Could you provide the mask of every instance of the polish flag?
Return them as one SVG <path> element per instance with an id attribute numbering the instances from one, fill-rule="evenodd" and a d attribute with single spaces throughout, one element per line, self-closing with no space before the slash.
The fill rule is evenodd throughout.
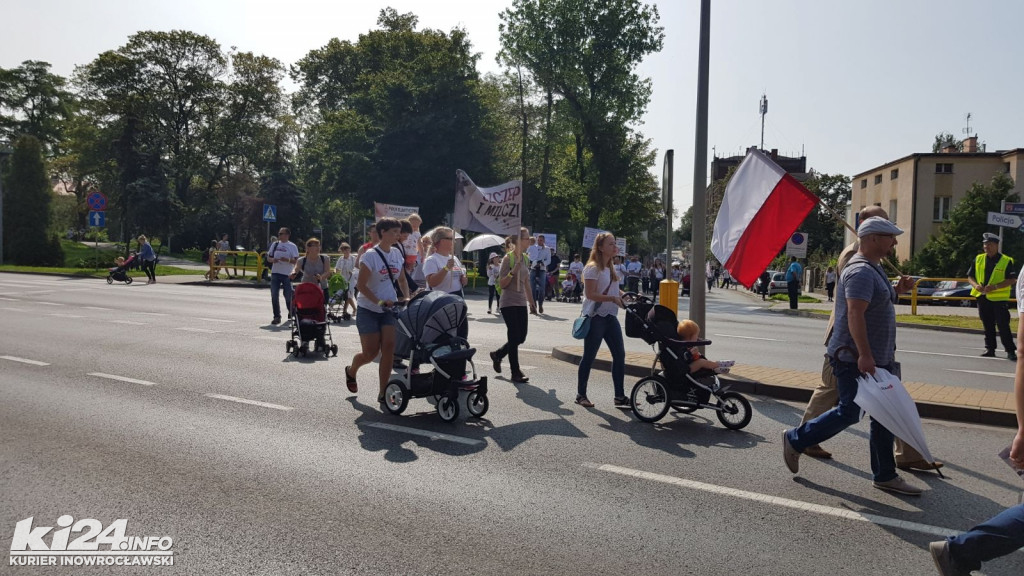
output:
<path id="1" fill-rule="evenodd" d="M 818 202 L 818 198 L 790 175 L 761 152 L 755 149 L 750 151 L 728 184 L 714 226 L 711 245 L 712 252 L 736 281 L 749 288 L 785 245 L 791 236 Z"/>

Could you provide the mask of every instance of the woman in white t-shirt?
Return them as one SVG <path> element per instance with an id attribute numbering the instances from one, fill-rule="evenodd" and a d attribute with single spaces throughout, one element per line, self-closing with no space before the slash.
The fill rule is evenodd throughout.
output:
<path id="1" fill-rule="evenodd" d="M 497 253 L 491 252 L 488 257 L 487 271 L 488 285 L 488 314 L 492 314 L 493 302 L 498 295 L 496 285 L 500 269 L 500 265 L 501 259 Z"/>
<path id="2" fill-rule="evenodd" d="M 616 274 L 612 262 L 617 252 L 615 237 L 610 233 L 599 233 L 595 239 L 588 262 L 583 272 L 584 290 L 583 312 L 591 317 L 589 330 L 584 340 L 584 349 L 578 372 L 578 392 L 575 402 L 584 407 L 595 406 L 587 397 L 587 388 L 590 372 L 602 340 L 607 343 L 612 357 L 612 376 L 614 391 L 614 406 L 619 407 L 629 407 L 629 401 L 624 392 L 625 351 L 621 326 L 617 317 L 618 310 L 623 304 Z"/>
<path id="3" fill-rule="evenodd" d="M 399 239 L 401 223 L 395 218 L 383 218 L 375 224 L 381 242 L 365 251 L 359 259 L 357 310 L 356 324 L 360 339 L 361 351 L 355 355 L 350 366 L 345 367 L 346 385 L 351 392 L 357 392 L 356 376 L 360 367 L 373 361 L 380 353 L 378 402 L 383 402 L 385 389 L 392 370 L 395 344 L 395 317 L 390 308 L 399 298 L 399 289 L 404 300 L 409 297 L 408 286 L 403 272 L 404 262 L 401 252 L 393 246 Z"/>
<path id="4" fill-rule="evenodd" d="M 431 233 L 433 248 L 433 252 L 425 261 L 423 270 L 428 290 L 441 291 L 463 297 L 463 288 L 467 282 L 466 272 L 460 261 L 454 254 L 454 230 L 447 227 L 437 227 Z M 464 322 L 457 327 L 457 335 L 463 338 L 468 338 L 468 322 Z"/>
<path id="5" fill-rule="evenodd" d="M 342 312 L 342 320 L 350 320 L 351 317 L 348 312 L 350 308 L 352 313 L 356 313 L 356 306 L 355 301 L 352 296 L 355 288 L 355 271 L 356 257 L 351 252 L 351 246 L 347 243 L 343 242 L 339 248 L 340 255 L 336 262 L 335 269 L 345 280 L 347 287 L 344 293 L 344 302 Z"/>

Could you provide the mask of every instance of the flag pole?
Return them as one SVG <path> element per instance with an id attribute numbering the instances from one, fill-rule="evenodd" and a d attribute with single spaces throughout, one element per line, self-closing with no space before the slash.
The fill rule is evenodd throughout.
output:
<path id="1" fill-rule="evenodd" d="M 819 205 L 831 214 L 837 221 L 843 225 L 856 236 L 856 229 L 846 221 L 844 217 L 839 214 L 836 210 L 827 205 L 821 197 L 818 198 Z M 887 258 L 883 258 L 883 262 L 887 264 L 891 270 L 899 276 L 904 276 L 903 272 Z"/>

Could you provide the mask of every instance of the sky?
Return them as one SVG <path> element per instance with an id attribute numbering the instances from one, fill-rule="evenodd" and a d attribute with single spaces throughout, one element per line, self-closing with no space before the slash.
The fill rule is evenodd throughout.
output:
<path id="1" fill-rule="evenodd" d="M 970 129 L 990 151 L 1024 147 L 1024 75 L 1019 66 L 1023 48 L 1018 24 L 1024 20 L 1024 2 L 1017 0 L 711 0 L 710 90 L 708 155 L 738 156 L 761 139 L 760 97 L 768 95 L 764 147 L 788 156 L 806 155 L 808 167 L 823 173 L 853 175 L 915 152 L 930 152 L 936 133 L 949 132 L 961 138 L 970 112 Z M 57 74 L 68 75 L 104 51 L 119 48 L 136 31 L 184 29 L 210 36 L 224 47 L 273 56 L 288 65 L 334 38 L 356 41 L 359 34 L 374 28 L 380 10 L 388 6 L 418 15 L 420 29 L 464 28 L 480 57 L 479 72 L 498 72 L 499 15 L 512 0 L 267 1 L 263 0 L 7 0 L 0 9 L 0 67 L 11 68 L 28 59 L 48 61 Z M 661 52 L 647 56 L 637 73 L 652 80 L 653 94 L 640 130 L 659 152 L 659 164 L 651 170 L 660 176 L 663 152 L 674 149 L 675 207 L 679 216 L 692 204 L 700 1 L 694 0 L 655 1 L 666 38 Z"/>

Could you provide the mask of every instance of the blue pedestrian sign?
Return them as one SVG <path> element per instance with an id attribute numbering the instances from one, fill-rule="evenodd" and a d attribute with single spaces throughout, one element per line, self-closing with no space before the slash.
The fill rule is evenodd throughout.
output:
<path id="1" fill-rule="evenodd" d="M 88 222 L 90 227 L 105 227 L 105 211 L 90 211 L 88 217 Z"/>
<path id="2" fill-rule="evenodd" d="M 97 191 L 93 191 L 87 197 L 87 203 L 91 211 L 105 211 L 107 204 L 107 199 L 105 195 Z"/>
<path id="3" fill-rule="evenodd" d="M 276 222 L 276 205 L 263 204 L 263 221 L 268 222 Z"/>

